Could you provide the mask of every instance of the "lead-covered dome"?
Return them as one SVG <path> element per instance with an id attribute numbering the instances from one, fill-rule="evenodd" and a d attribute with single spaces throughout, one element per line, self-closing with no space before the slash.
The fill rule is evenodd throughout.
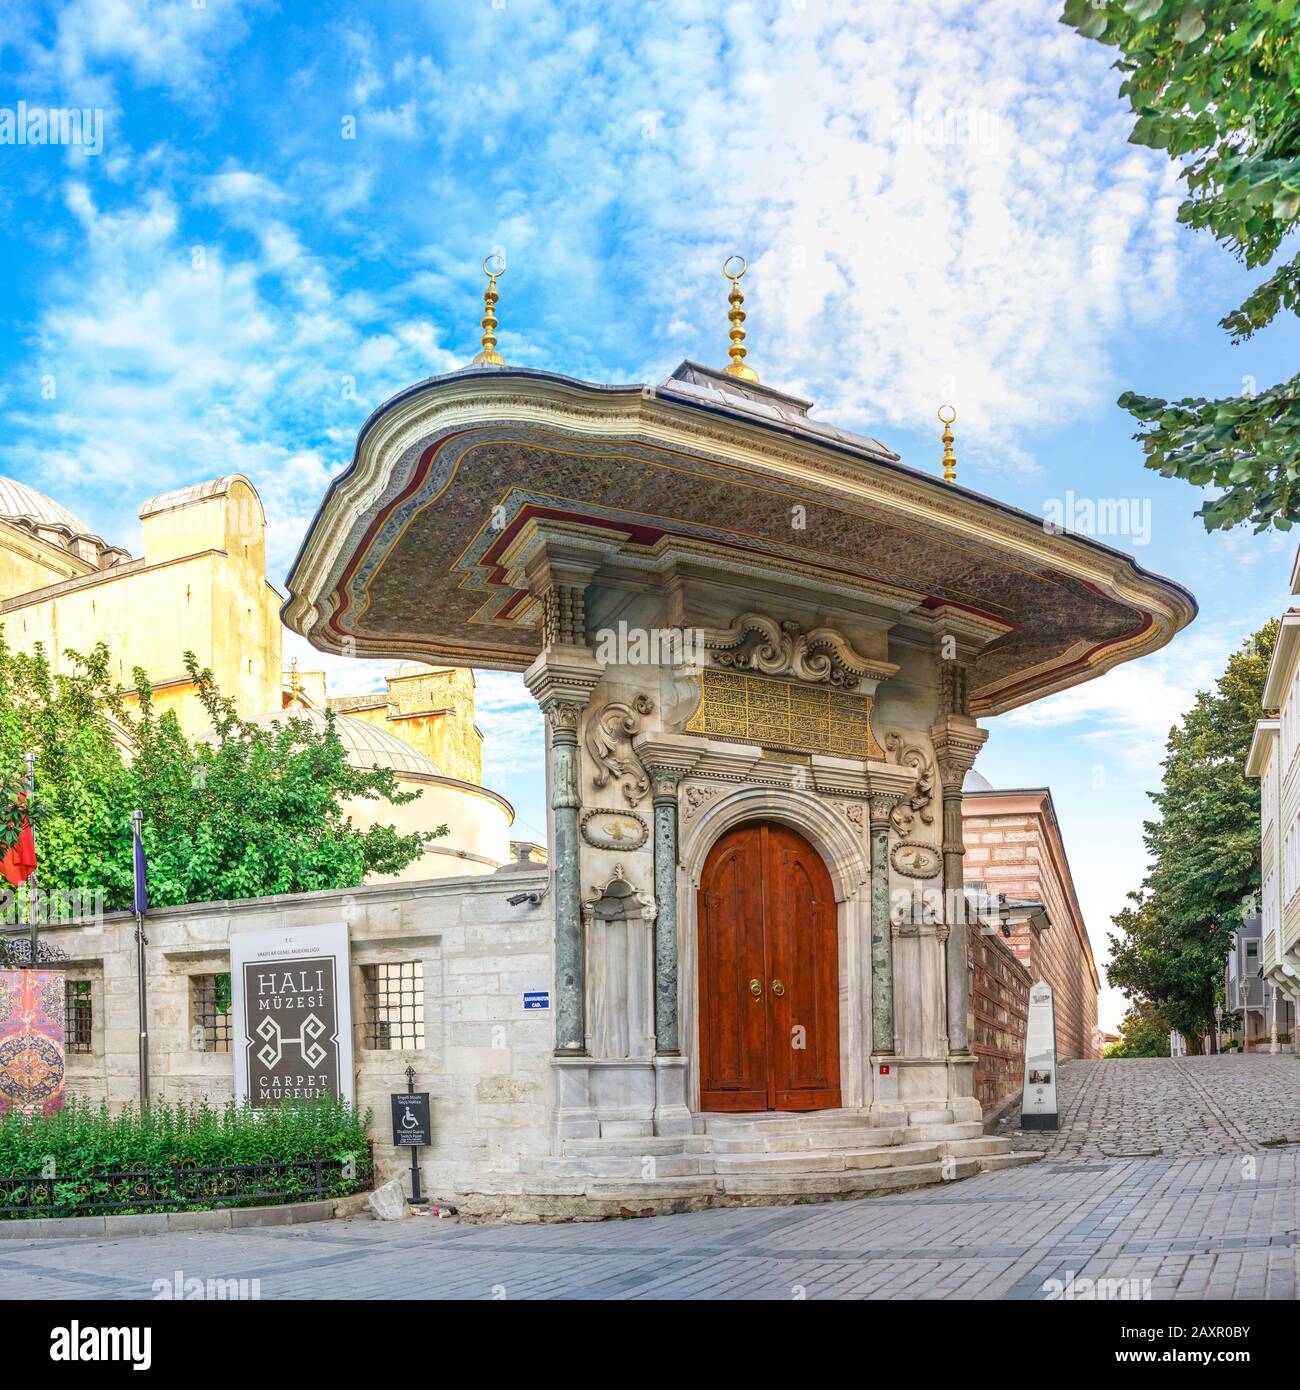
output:
<path id="1" fill-rule="evenodd" d="M 334 728 L 352 765 L 367 770 L 374 767 L 390 768 L 399 775 L 429 776 L 440 777 L 444 774 L 434 761 L 395 735 L 360 718 L 343 714 L 334 714 Z M 286 721 L 290 716 L 306 720 L 320 731 L 326 727 L 326 714 L 323 710 L 292 707 L 258 717 L 254 722 L 266 726 L 275 720 Z"/>

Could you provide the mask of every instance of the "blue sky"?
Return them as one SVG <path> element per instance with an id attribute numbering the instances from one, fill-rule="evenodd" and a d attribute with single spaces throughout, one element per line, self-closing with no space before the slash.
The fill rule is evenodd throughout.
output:
<path id="1" fill-rule="evenodd" d="M 104 150 L 0 144 L 0 469 L 56 496 L 106 537 L 135 548 L 139 500 L 166 488 L 237 470 L 251 476 L 268 504 L 271 577 L 279 584 L 329 478 L 344 466 L 366 413 L 403 384 L 465 363 L 475 350 L 483 254 L 503 248 L 502 348 L 507 360 L 605 382 L 660 380 L 681 358 L 725 362 L 723 257 L 746 253 L 751 358 L 765 380 L 813 397 L 821 417 L 878 436 L 919 467 L 937 464 L 937 404 L 955 404 L 960 480 L 1038 514 L 1068 497 L 1133 499 L 1139 535 L 1104 537 L 1198 594 L 1200 619 L 1161 654 L 994 723 L 980 767 L 997 785 L 1051 785 L 1098 956 L 1110 917 L 1142 875 L 1141 825 L 1167 729 L 1240 640 L 1285 604 L 1293 541 L 1241 532 L 1208 536 L 1193 515 L 1198 493 L 1144 471 L 1118 392 L 1225 395 L 1292 375 L 1300 336 L 1293 321 L 1233 349 L 1216 322 L 1257 280 L 1207 238 L 1176 226 L 1179 185 L 1165 157 L 1130 146 L 1109 52 L 1057 24 L 1057 3 L 937 0 L 592 3 L 527 0 L 284 6 L 223 0 L 74 0 L 54 8 L 0 0 L 0 108 L 75 106 L 103 111 Z M 514 677 L 480 676 L 480 720 L 489 738 L 488 780 L 517 802 L 520 834 L 540 836 L 539 721 Z M 374 684 L 376 671 L 328 663 L 335 690 Z M 1116 1022 L 1123 1002 L 1107 996 L 1102 1021 Z"/>

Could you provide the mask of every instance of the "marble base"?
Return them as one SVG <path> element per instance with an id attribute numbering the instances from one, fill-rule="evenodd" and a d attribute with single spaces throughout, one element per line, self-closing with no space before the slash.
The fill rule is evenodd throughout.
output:
<path id="1" fill-rule="evenodd" d="M 689 1135 L 692 1131 L 691 1113 L 686 1102 L 687 1059 L 678 1056 L 626 1059 L 555 1056 L 552 1061 L 556 1077 L 556 1103 L 551 1132 L 556 1142 L 569 1138 L 635 1138 L 662 1135 Z"/>

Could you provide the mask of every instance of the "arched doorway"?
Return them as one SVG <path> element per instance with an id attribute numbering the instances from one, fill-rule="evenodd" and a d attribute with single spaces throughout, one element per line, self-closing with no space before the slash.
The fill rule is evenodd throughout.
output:
<path id="1" fill-rule="evenodd" d="M 739 825 L 720 837 L 708 854 L 700 881 L 698 906 L 701 1109 L 705 1111 L 813 1110 L 840 1106 L 838 925 L 834 892 L 826 864 L 805 838 L 784 824 L 760 822 Z"/>

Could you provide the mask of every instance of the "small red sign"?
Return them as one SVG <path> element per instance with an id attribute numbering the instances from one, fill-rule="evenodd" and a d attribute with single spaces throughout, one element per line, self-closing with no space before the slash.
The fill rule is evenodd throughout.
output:
<path id="1" fill-rule="evenodd" d="M 886 1064 L 881 1064 L 879 1070 L 879 1074 L 884 1075 L 889 1074 L 890 1070 L 890 1066 Z"/>

